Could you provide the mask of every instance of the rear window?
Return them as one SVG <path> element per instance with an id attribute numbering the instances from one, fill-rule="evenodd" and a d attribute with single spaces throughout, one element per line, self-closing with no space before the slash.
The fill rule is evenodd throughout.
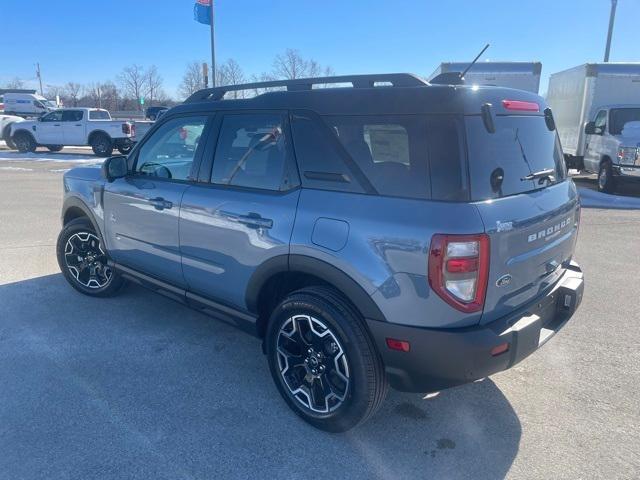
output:
<path id="1" fill-rule="evenodd" d="M 471 198 L 476 201 L 507 196 L 544 188 L 551 183 L 559 183 L 567 177 L 561 147 L 555 131 L 549 131 L 543 116 L 495 116 L 495 133 L 488 133 L 480 116 L 473 116 L 466 119 L 466 124 L 469 164 L 469 171 L 471 179 Z M 538 179 L 526 181 L 525 176 L 544 170 L 553 170 L 551 181 Z"/>
<path id="2" fill-rule="evenodd" d="M 93 110 L 89 112 L 89 119 L 92 120 L 110 120 L 111 118 L 109 112 L 105 110 Z"/>

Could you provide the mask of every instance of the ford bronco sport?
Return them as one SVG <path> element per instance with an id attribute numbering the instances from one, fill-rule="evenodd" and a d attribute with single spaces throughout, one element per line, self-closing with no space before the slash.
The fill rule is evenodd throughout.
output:
<path id="1" fill-rule="evenodd" d="M 385 74 L 269 82 L 201 90 L 165 114 L 128 156 L 109 157 L 100 168 L 75 168 L 64 175 L 63 229 L 57 243 L 58 262 L 67 281 L 80 292 L 98 297 L 116 294 L 129 279 L 260 336 L 274 382 L 290 408 L 312 425 L 330 431 L 345 431 L 370 417 L 382 403 L 388 386 L 408 392 L 431 392 L 477 380 L 515 365 L 552 337 L 576 311 L 583 293 L 583 274 L 573 259 L 579 220 L 579 198 L 573 181 L 568 180 L 552 114 L 539 95 L 505 88 L 429 84 L 409 74 Z M 224 99 L 228 91 L 257 89 L 258 95 L 248 99 Z"/>

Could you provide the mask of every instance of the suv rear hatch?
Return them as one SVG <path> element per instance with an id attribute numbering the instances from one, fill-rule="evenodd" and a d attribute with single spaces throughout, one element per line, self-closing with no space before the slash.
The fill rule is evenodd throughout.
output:
<path id="1" fill-rule="evenodd" d="M 537 102 L 504 100 L 499 108 L 493 107 L 493 112 L 483 112 L 492 118 L 476 115 L 465 116 L 471 197 L 479 211 L 490 239 L 490 265 L 487 291 L 481 323 L 486 323 L 505 315 L 548 291 L 558 280 L 571 260 L 574 251 L 579 219 L 579 201 L 575 185 L 567 177 L 561 147 L 549 112 L 545 115 Z M 493 134 L 487 124 L 495 126 Z"/>

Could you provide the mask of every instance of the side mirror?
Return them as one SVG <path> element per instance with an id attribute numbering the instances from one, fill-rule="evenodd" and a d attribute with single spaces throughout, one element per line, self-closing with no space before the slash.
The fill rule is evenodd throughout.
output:
<path id="1" fill-rule="evenodd" d="M 596 132 L 595 122 L 591 121 L 585 124 L 584 133 L 587 134 L 595 134 Z"/>
<path id="2" fill-rule="evenodd" d="M 128 173 L 128 168 L 127 157 L 123 155 L 116 156 L 110 157 L 103 162 L 102 169 L 102 173 L 104 177 L 108 182 L 112 182 L 116 179 L 125 177 Z"/>

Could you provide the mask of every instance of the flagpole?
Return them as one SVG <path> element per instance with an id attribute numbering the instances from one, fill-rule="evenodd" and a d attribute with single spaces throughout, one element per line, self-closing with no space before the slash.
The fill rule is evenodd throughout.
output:
<path id="1" fill-rule="evenodd" d="M 211 61 L 212 69 L 212 87 L 216 87 L 216 71 L 215 52 L 215 48 L 214 25 L 214 0 L 210 0 L 210 8 L 211 12 L 210 23 L 211 50 L 211 55 L 212 63 Z"/>

